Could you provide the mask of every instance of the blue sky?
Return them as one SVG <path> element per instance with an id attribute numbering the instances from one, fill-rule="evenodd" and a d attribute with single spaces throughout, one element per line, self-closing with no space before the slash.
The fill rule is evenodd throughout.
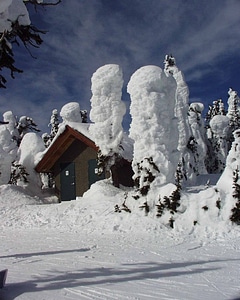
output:
<path id="1" fill-rule="evenodd" d="M 240 0 L 106 0 L 62 0 L 61 4 L 45 9 L 38 9 L 37 15 L 33 9 L 30 15 L 33 23 L 40 29 L 48 30 L 47 34 L 43 35 L 44 43 L 39 49 L 32 49 L 32 54 L 38 58 L 34 60 L 23 47 L 15 47 L 16 66 L 24 70 L 24 74 L 16 74 L 14 81 L 8 76 L 7 90 L 0 89 L 0 114 L 11 109 L 16 116 L 27 115 L 32 117 L 44 132 L 47 128 L 52 110 L 56 108 L 60 110 L 63 105 L 71 101 L 79 101 L 81 109 L 90 110 L 91 86 L 91 76 L 100 66 L 111 63 L 119 64 L 123 68 L 125 86 L 122 99 L 129 105 L 129 97 L 125 91 L 131 75 L 139 68 L 145 65 L 157 65 L 162 68 L 165 55 L 171 53 L 176 59 L 177 65 L 184 75 L 190 91 L 190 102 L 199 101 L 204 103 L 206 107 L 214 100 L 221 98 L 226 103 L 228 96 L 228 90 L 230 86 L 240 94 Z M 130 118 L 126 116 L 124 125 L 127 129 Z"/>

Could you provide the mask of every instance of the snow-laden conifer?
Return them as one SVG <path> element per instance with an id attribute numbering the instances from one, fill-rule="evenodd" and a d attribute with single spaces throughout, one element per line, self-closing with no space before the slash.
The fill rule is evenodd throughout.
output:
<path id="1" fill-rule="evenodd" d="M 0 144 L 3 149 L 5 152 L 10 154 L 13 158 L 14 161 L 16 154 L 17 150 L 17 146 L 15 141 L 13 141 L 12 137 L 9 131 L 5 125 L 1 125 L 0 128 Z"/>
<path id="2" fill-rule="evenodd" d="M 19 138 L 19 133 L 16 127 L 17 125 L 16 119 L 12 112 L 8 111 L 3 114 L 3 119 L 6 124 L 2 125 L 0 125 L 0 144 L 5 152 L 9 153 L 12 157 L 12 160 L 15 160 L 18 147 L 17 146 L 17 141 Z"/>
<path id="3" fill-rule="evenodd" d="M 177 85 L 176 93 L 175 95 L 176 99 L 175 112 L 176 117 L 178 118 L 179 136 L 178 150 L 182 153 L 185 151 L 188 142 L 191 135 L 191 131 L 188 120 L 189 100 L 189 90 L 184 78 L 183 74 L 176 65 L 176 61 L 174 57 L 170 55 L 166 55 L 164 62 L 165 66 L 164 70 L 166 75 L 168 76 L 172 75 L 176 81 Z"/>
<path id="4" fill-rule="evenodd" d="M 1 33 L 6 31 L 11 32 L 12 28 L 12 23 L 18 20 L 19 24 L 25 26 L 30 25 L 31 23 L 28 11 L 25 5 L 23 0 L 1 0 L 0 7 L 0 31 Z"/>
<path id="5" fill-rule="evenodd" d="M 226 115 L 226 113 L 222 99 L 220 99 L 213 101 L 213 104 L 211 105 L 209 105 L 205 120 L 207 129 L 209 127 L 209 123 L 212 118 L 216 115 Z"/>
<path id="6" fill-rule="evenodd" d="M 229 97 L 228 100 L 228 108 L 227 115 L 229 119 L 230 133 L 230 142 L 232 142 L 233 138 L 233 136 L 232 135 L 235 130 L 240 128 L 240 99 L 237 93 L 237 92 L 230 88 L 228 92 Z"/>
<path id="7" fill-rule="evenodd" d="M 125 105 L 122 100 L 122 96 L 123 76 L 122 71 L 119 65 L 109 64 L 101 67 L 93 74 L 91 79 L 92 85 L 91 89 L 92 91 L 91 103 L 90 120 L 94 123 L 91 124 L 89 129 L 94 141 L 100 150 L 99 157 L 100 158 L 99 163 L 101 164 L 100 160 L 102 160 L 101 172 L 106 166 L 107 163 L 113 164 L 116 157 L 121 156 L 122 149 L 121 144 L 123 135 L 122 120 L 126 110 Z M 113 159 L 112 163 L 109 159 Z"/>
<path id="8" fill-rule="evenodd" d="M 57 108 L 56 110 L 55 108 L 52 112 L 52 114 L 50 120 L 49 126 L 51 127 L 51 131 L 50 134 L 52 140 L 56 135 L 58 131 L 59 125 L 59 116 Z"/>
<path id="9" fill-rule="evenodd" d="M 29 191 L 36 192 L 37 189 L 41 189 L 41 185 L 42 185 L 41 181 L 40 176 L 34 169 L 36 165 L 37 159 L 37 154 L 42 152 L 46 149 L 45 148 L 44 144 L 40 136 L 33 132 L 28 132 L 30 133 L 25 134 L 19 147 L 17 157 L 16 164 L 22 166 L 27 174 L 29 174 L 28 181 L 30 182 L 25 182 L 25 180 L 21 181 L 20 179 L 17 184 L 24 187 L 27 187 Z"/>
<path id="10" fill-rule="evenodd" d="M 233 193 L 232 195 L 235 200 L 236 200 L 235 205 L 232 209 L 231 211 L 230 220 L 235 223 L 239 225 L 240 225 L 240 187 L 239 172 L 239 168 L 237 168 L 233 173 Z"/>
<path id="11" fill-rule="evenodd" d="M 16 158 L 18 148 L 17 146 L 18 132 L 16 128 L 16 120 L 11 111 L 10 111 L 3 114 L 3 120 L 8 124 L 4 124 L 0 125 L 0 184 L 7 184 L 10 178 L 12 160 L 13 162 Z"/>
<path id="12" fill-rule="evenodd" d="M 16 141 L 16 144 L 19 139 L 19 132 L 17 128 L 17 120 L 15 116 L 12 111 L 8 111 L 3 114 L 3 119 L 7 124 L 5 125 L 9 131 L 12 137 L 12 140 Z"/>
<path id="13" fill-rule="evenodd" d="M 29 117 L 25 116 L 21 116 L 18 121 L 17 125 L 18 133 L 19 131 L 19 136 L 18 145 L 20 145 L 21 141 L 26 133 L 31 132 L 39 132 L 42 130 L 39 130 L 37 125 L 33 119 Z"/>
<path id="14" fill-rule="evenodd" d="M 189 90 L 187 85 L 185 81 L 183 73 L 177 67 L 175 58 L 171 55 L 166 55 L 164 62 L 164 71 L 166 75 L 174 78 L 177 84 L 177 87 L 175 95 L 176 102 L 175 109 L 175 115 L 178 120 L 178 128 L 179 134 L 178 145 L 178 149 L 180 153 L 180 159 L 179 163 L 182 169 L 182 173 L 184 174 L 184 178 L 190 182 L 194 182 L 196 178 L 197 171 L 196 160 L 193 146 L 195 143 L 194 138 L 192 134 L 191 129 L 188 118 L 189 104 Z"/>
<path id="15" fill-rule="evenodd" d="M 62 117 L 63 123 L 67 123 L 72 122 L 82 123 L 81 112 L 80 110 L 80 106 L 78 102 L 69 102 L 62 107 L 60 111 L 60 116 Z"/>
<path id="16" fill-rule="evenodd" d="M 240 168 L 240 128 L 233 133 L 234 139 L 230 150 L 227 156 L 226 161 L 226 166 L 218 182 L 218 186 L 227 193 L 229 193 L 232 189 L 232 182 L 233 174 L 236 170 Z"/>
<path id="17" fill-rule="evenodd" d="M 211 136 L 208 136 L 209 143 L 210 143 L 208 151 L 207 160 L 208 161 L 207 168 L 209 173 L 222 173 L 225 167 L 227 155 L 228 155 L 229 143 L 228 144 L 229 130 L 229 119 L 227 116 L 221 115 L 215 115 L 211 120 L 209 124 L 209 129 L 211 133 Z"/>
<path id="18" fill-rule="evenodd" d="M 36 7 L 38 6 L 55 5 L 61 2 L 61 0 L 47 2 L 43 0 L 0 0 L 0 53 L 1 51 L 0 60 L 0 72 L 5 68 L 9 69 L 11 73 L 11 77 L 14 78 L 14 73 L 22 73 L 23 71 L 17 68 L 15 65 L 14 53 L 15 49 L 12 45 L 14 43 L 18 45 L 23 44 L 27 48 L 28 52 L 30 47 L 38 48 L 43 41 L 40 35 L 46 33 L 46 32 L 38 29 L 34 26 L 31 23 L 29 12 L 26 5 L 27 3 L 32 4 Z M 0 74 L 0 88 L 5 88 L 6 81 L 5 75 Z"/>
<path id="19" fill-rule="evenodd" d="M 154 185 L 160 186 L 170 182 L 173 183 L 179 157 L 177 149 L 178 143 L 178 127 L 174 112 L 175 106 L 176 81 L 171 77 L 167 77 L 162 69 L 156 66 L 144 66 L 136 71 L 131 77 L 127 89 L 131 97 L 130 113 L 132 117 L 132 122 L 130 126 L 130 136 L 134 141 L 134 156 L 132 165 L 134 173 L 134 179 L 141 195 L 147 195 L 151 184 L 154 180 Z"/>
<path id="20" fill-rule="evenodd" d="M 206 155 L 207 151 L 206 140 L 206 130 L 204 125 L 204 121 L 202 117 L 202 113 L 204 109 L 204 105 L 202 103 L 196 102 L 198 103 L 191 103 L 189 108 L 188 117 L 188 118 L 195 144 L 194 143 L 195 151 L 196 167 L 199 174 L 206 174 L 207 172 L 205 164 Z"/>
<path id="21" fill-rule="evenodd" d="M 48 125 L 50 128 L 50 134 L 46 133 L 43 133 L 42 135 L 42 139 L 44 143 L 46 148 L 49 147 L 52 141 L 56 135 L 58 131 L 59 127 L 59 115 L 57 109 L 53 109 L 52 111 L 52 115 L 51 115 L 49 124 Z"/>
<path id="22" fill-rule="evenodd" d="M 240 183 L 239 173 L 240 163 L 240 129 L 237 129 L 233 134 L 234 140 L 231 147 L 226 160 L 226 166 L 220 178 L 217 183 L 218 188 L 221 190 L 224 197 L 223 206 L 223 210 L 222 214 L 224 219 L 230 219 L 234 222 L 239 224 L 240 220 L 240 187 L 239 189 Z"/>

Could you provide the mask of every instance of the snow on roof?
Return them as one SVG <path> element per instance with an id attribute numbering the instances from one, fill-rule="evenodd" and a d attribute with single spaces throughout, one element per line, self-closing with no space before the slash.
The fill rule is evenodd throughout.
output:
<path id="1" fill-rule="evenodd" d="M 37 166 L 46 154 L 50 151 L 52 151 L 52 147 L 61 135 L 66 131 L 67 127 L 67 126 L 76 131 L 88 139 L 89 141 L 94 143 L 94 140 L 89 130 L 90 124 L 91 123 L 86 123 L 72 122 L 68 121 L 70 122 L 65 122 L 60 124 L 58 131 L 52 142 L 49 147 L 44 150 L 44 151 L 37 154 L 35 158 L 35 165 Z M 130 161 L 132 160 L 133 152 L 133 141 L 129 138 L 127 134 L 124 134 L 123 139 L 122 145 L 124 150 L 122 154 L 123 154 L 123 158 Z"/>
<path id="2" fill-rule="evenodd" d="M 61 125 L 59 128 L 59 131 L 62 126 L 63 126 L 65 131 L 66 125 L 67 125 L 73 129 L 74 129 L 85 136 L 89 139 L 93 141 L 93 137 L 90 132 L 89 130 L 90 124 L 91 123 L 87 123 L 71 122 L 66 122 L 66 123 Z"/>
<path id="3" fill-rule="evenodd" d="M 91 123 L 87 123 L 71 122 L 67 122 L 67 125 L 74 129 L 88 138 L 92 141 L 95 142 L 93 136 L 89 130 Z M 125 133 L 123 133 L 123 135 L 122 146 L 124 150 L 122 154 L 125 159 L 131 161 L 133 157 L 133 140 Z"/>

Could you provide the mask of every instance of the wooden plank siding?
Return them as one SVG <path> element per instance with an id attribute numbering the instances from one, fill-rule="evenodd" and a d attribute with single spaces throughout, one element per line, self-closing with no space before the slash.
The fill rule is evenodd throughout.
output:
<path id="1" fill-rule="evenodd" d="M 97 159 L 97 153 L 99 149 L 92 140 L 75 130 L 69 126 L 66 126 L 65 130 L 55 139 L 35 168 L 38 173 L 52 173 L 55 181 L 55 193 L 61 202 L 61 191 L 63 192 L 61 184 L 61 166 L 72 163 L 74 164 L 75 174 L 73 177 L 76 190 L 76 196 L 81 196 L 90 188 L 90 176 L 94 170 L 91 170 L 89 175 L 89 161 Z M 133 186 L 131 162 L 130 162 L 122 158 L 116 162 L 115 165 L 111 167 L 113 183 L 118 188 L 121 184 L 125 186 Z M 106 172 L 104 175 L 106 179 L 111 176 L 110 172 Z"/>
<path id="2" fill-rule="evenodd" d="M 55 164 L 53 172 L 55 178 L 56 192 L 59 197 L 60 193 L 60 188 L 61 190 L 60 181 L 60 165 L 63 163 L 74 162 L 75 166 L 75 174 L 76 192 L 76 196 L 82 196 L 84 192 L 85 192 L 89 189 L 88 174 L 88 160 L 97 158 L 97 152 L 93 149 L 89 147 L 81 141 L 75 139 L 75 141 L 68 147 Z"/>
<path id="3" fill-rule="evenodd" d="M 53 171 L 54 164 L 58 161 L 58 160 L 70 146 L 76 139 L 82 142 L 90 148 L 91 148 L 97 152 L 98 148 L 93 141 L 86 137 L 84 135 L 73 129 L 67 125 L 65 131 L 57 137 L 57 138 L 49 148 L 41 160 L 34 169 L 39 173 L 45 173 Z"/>

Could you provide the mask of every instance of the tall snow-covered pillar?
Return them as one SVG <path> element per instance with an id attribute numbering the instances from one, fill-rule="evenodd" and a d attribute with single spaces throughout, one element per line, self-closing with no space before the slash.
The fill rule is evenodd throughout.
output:
<path id="1" fill-rule="evenodd" d="M 175 104 L 176 81 L 171 77 L 167 77 L 161 68 L 154 66 L 144 66 L 136 71 L 131 77 L 127 89 L 131 97 L 130 113 L 132 117 L 132 122 L 130 128 L 130 136 L 134 141 L 134 156 L 132 165 L 134 173 L 134 178 L 142 194 L 147 193 L 151 182 L 160 186 L 174 181 L 174 176 L 177 166 L 179 155 L 177 150 L 178 142 L 178 132 L 177 121 L 174 114 Z"/>
<path id="2" fill-rule="evenodd" d="M 192 133 L 188 118 L 189 102 L 189 90 L 187 85 L 185 81 L 183 73 L 178 68 L 174 57 L 170 55 L 166 55 L 164 63 L 165 65 L 164 71 L 166 75 L 175 79 L 177 85 L 175 97 L 175 115 L 178 120 L 178 128 L 179 134 L 178 147 L 177 147 L 180 153 L 180 162 L 182 165 L 182 171 L 186 177 L 189 182 L 194 183 L 196 178 L 196 170 L 197 168 L 193 152 L 191 147 L 191 143 L 193 139 L 193 133 Z"/>
<path id="3" fill-rule="evenodd" d="M 123 78 L 122 71 L 119 65 L 109 64 L 101 67 L 94 73 L 91 80 L 92 82 L 92 94 L 91 103 L 90 120 L 95 123 L 90 125 L 90 131 L 94 138 L 96 144 L 100 149 L 103 156 L 110 156 L 114 153 L 122 152 L 119 146 L 121 143 L 123 132 L 122 123 L 123 115 L 125 114 L 126 110 L 125 104 L 121 101 L 122 94 Z"/>

